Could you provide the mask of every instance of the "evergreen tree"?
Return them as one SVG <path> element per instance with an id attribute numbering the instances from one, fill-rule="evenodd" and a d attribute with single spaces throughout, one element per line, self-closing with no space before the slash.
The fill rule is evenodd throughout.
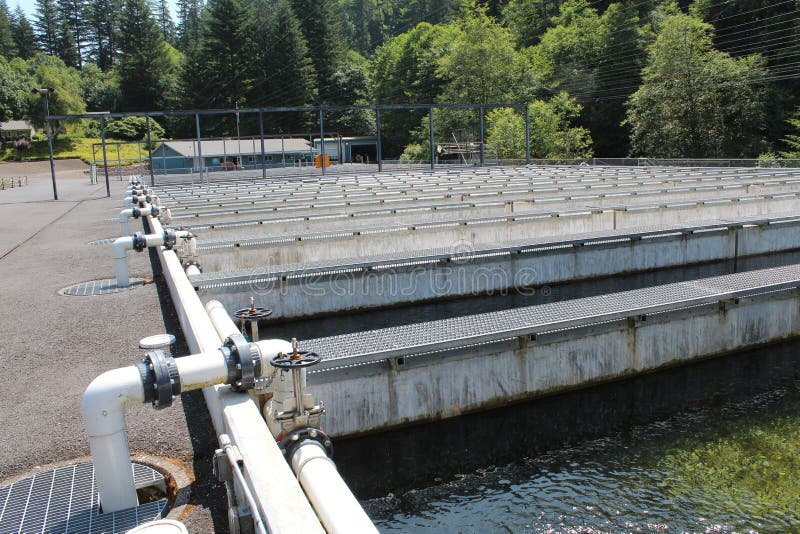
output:
<path id="1" fill-rule="evenodd" d="M 301 29 L 309 48 L 309 56 L 313 64 L 316 76 L 319 103 L 328 103 L 336 97 L 336 90 L 333 78 L 344 56 L 346 50 L 341 33 L 340 22 L 340 16 L 336 9 L 336 0 L 292 0 L 292 6 L 295 14 L 300 21 Z"/>
<path id="2" fill-rule="evenodd" d="M 177 38 L 177 45 L 184 53 L 188 54 L 196 49 L 199 45 L 202 22 L 202 16 L 203 4 L 202 0 L 178 0 L 178 15 Z"/>
<path id="3" fill-rule="evenodd" d="M 399 13 L 399 8 L 393 0 L 388 1 L 382 0 L 341 0 L 340 8 L 344 16 L 343 32 L 351 48 L 363 55 L 369 54 L 382 44 L 391 34 L 391 23 Z"/>
<path id="4" fill-rule="evenodd" d="M 146 0 L 124 0 L 121 17 L 120 30 L 119 72 L 121 92 L 121 108 L 126 111 L 149 110 L 170 107 L 177 97 L 177 70 L 179 66 L 176 56 L 178 52 L 163 41 L 158 27 L 152 16 Z"/>
<path id="5" fill-rule="evenodd" d="M 462 5 L 462 0 L 410 0 L 404 4 L 397 19 L 398 24 L 393 30 L 403 32 L 422 22 L 428 22 L 432 24 L 438 24 L 450 22 L 456 18 Z"/>
<path id="6" fill-rule="evenodd" d="M 37 14 L 34 24 L 35 33 L 41 49 L 46 55 L 57 56 L 59 51 L 59 37 L 61 25 L 58 10 L 54 0 L 36 0 Z"/>
<path id="7" fill-rule="evenodd" d="M 175 44 L 176 34 L 175 36 L 176 29 L 169 10 L 167 0 L 157 0 L 154 4 L 154 15 L 164 40 L 171 44 Z"/>
<path id="8" fill-rule="evenodd" d="M 102 71 L 107 71 L 112 68 L 117 55 L 119 24 L 119 14 L 121 10 L 121 0 L 91 0 L 87 10 L 87 19 L 88 27 L 91 38 L 88 54 Z"/>
<path id="9" fill-rule="evenodd" d="M 60 58 L 68 67 L 79 68 L 81 61 L 77 46 L 74 39 L 73 34 L 65 19 L 62 18 L 57 37 L 58 49 L 56 56 Z"/>
<path id="10" fill-rule="evenodd" d="M 311 104 L 316 100 L 315 86 L 316 82 L 305 39 L 300 28 L 300 24 L 288 0 L 280 0 L 273 6 L 267 5 L 267 1 L 261 0 L 255 7 L 255 25 L 263 29 L 255 34 L 255 58 L 252 71 L 252 84 L 248 92 L 247 101 L 249 106 L 265 107 L 274 106 L 302 106 Z M 304 130 L 306 126 L 303 118 L 293 113 L 277 113 L 266 117 L 265 123 L 268 129 L 275 132 L 287 132 Z"/>
<path id="11" fill-rule="evenodd" d="M 232 108 L 243 102 L 249 83 L 249 77 L 253 60 L 252 20 L 253 16 L 250 4 L 242 0 L 211 0 L 208 4 L 203 16 L 202 35 L 196 63 L 200 70 L 192 85 L 196 94 L 195 105 L 201 107 Z"/>
<path id="12" fill-rule="evenodd" d="M 13 28 L 12 19 L 5 0 L 0 0 L 0 55 L 9 58 L 15 57 L 17 54 L 17 49 L 13 34 Z"/>
<path id="13" fill-rule="evenodd" d="M 87 5 L 87 0 L 57 0 L 57 5 L 60 17 L 70 35 L 70 40 L 76 52 L 68 51 L 62 51 L 62 60 L 66 57 L 76 60 L 73 66 L 81 67 L 83 62 L 84 50 L 88 44 Z M 62 46 L 69 44 L 62 37 Z M 65 59 L 65 61 L 68 65 L 72 64 Z"/>
<path id="14" fill-rule="evenodd" d="M 34 55 L 37 51 L 37 46 L 33 28 L 27 19 L 19 6 L 18 6 L 14 13 L 12 31 L 17 51 L 18 56 L 24 59 L 28 59 Z"/>

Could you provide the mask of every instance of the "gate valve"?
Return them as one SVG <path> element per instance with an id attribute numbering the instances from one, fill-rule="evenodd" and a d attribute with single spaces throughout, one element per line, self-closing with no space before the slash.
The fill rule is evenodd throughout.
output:
<path id="1" fill-rule="evenodd" d="M 304 414 L 315 413 L 320 413 L 324 410 L 324 406 L 314 406 L 310 412 L 306 410 L 303 402 L 302 373 L 302 369 L 308 367 L 318 364 L 322 358 L 316 353 L 298 350 L 298 344 L 296 338 L 292 338 L 292 353 L 288 354 L 280 353 L 270 361 L 271 365 L 283 371 L 291 371 L 292 373 L 295 407 L 294 414 L 289 411 L 277 414 L 278 419 L 283 419 L 300 416 Z"/>
<path id="2" fill-rule="evenodd" d="M 258 321 L 272 315 L 272 310 L 262 307 L 255 307 L 254 298 L 250 296 L 249 303 L 250 307 L 236 311 L 233 315 L 240 320 L 240 329 L 244 335 L 246 332 L 245 323 L 249 324 L 251 335 L 251 341 L 254 342 L 259 340 L 258 326 Z"/>

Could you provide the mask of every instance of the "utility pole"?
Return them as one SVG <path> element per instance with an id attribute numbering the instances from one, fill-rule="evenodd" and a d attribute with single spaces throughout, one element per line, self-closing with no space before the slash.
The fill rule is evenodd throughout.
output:
<path id="1" fill-rule="evenodd" d="M 50 167 L 51 171 L 51 176 L 54 200 L 58 200 L 54 162 L 54 155 L 52 139 L 49 120 L 49 105 L 48 96 L 54 93 L 54 88 L 35 88 L 32 93 L 42 96 L 42 103 L 46 135 L 48 143 Z"/>

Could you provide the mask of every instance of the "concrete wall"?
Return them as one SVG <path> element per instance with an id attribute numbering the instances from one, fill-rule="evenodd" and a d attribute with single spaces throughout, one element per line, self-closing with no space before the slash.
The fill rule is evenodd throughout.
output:
<path id="1" fill-rule="evenodd" d="M 532 341 L 525 337 L 453 353 L 406 358 L 402 364 L 385 362 L 340 370 L 309 374 L 310 390 L 327 404 L 327 414 L 323 423 L 329 433 L 338 437 L 381 430 L 406 424 L 452 417 L 466 412 L 502 406 L 508 403 L 615 379 L 779 340 L 800 334 L 800 301 L 796 289 L 768 295 L 741 299 L 737 304 L 707 306 L 650 316 L 644 321 L 633 319 L 541 336 Z"/>
<path id="2" fill-rule="evenodd" d="M 250 278 L 222 287 L 199 288 L 199 294 L 203 300 L 219 299 L 229 309 L 239 309 L 253 293 L 264 296 L 273 310 L 273 318 L 292 318 L 378 307 L 385 307 L 431 300 L 506 291 L 515 288 L 546 285 L 641 271 L 730 259 L 751 255 L 772 253 L 800 249 L 800 220 L 788 223 L 719 230 L 713 232 L 691 233 L 553 249 L 547 248 L 536 252 L 485 257 L 470 261 L 432 262 L 347 272 L 309 273 L 305 276 L 284 279 Z"/>
<path id="3" fill-rule="evenodd" d="M 205 272 L 216 272 L 320 261 L 342 258 L 356 258 L 396 252 L 444 248 L 467 250 L 477 245 L 548 236 L 564 236 L 577 233 L 725 219 L 768 214 L 800 209 L 800 198 L 793 195 L 786 198 L 717 202 L 636 210 L 621 210 L 575 213 L 557 217 L 547 216 L 528 218 L 522 216 L 477 224 L 444 223 L 440 226 L 427 226 L 399 228 L 390 232 L 384 230 L 362 231 L 355 234 L 344 231 L 339 236 L 304 236 L 300 233 L 266 241 L 262 244 L 239 246 L 228 245 L 210 250 L 200 250 L 200 262 Z M 247 237 L 246 233 L 239 242 L 244 245 Z M 204 245 L 201 237 L 199 245 Z"/>

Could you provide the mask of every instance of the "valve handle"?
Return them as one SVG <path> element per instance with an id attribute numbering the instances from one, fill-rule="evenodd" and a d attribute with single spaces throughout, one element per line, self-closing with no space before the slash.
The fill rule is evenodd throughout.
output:
<path id="1" fill-rule="evenodd" d="M 233 315 L 237 318 L 245 320 L 250 320 L 261 319 L 269 316 L 272 314 L 272 310 L 267 308 L 259 307 L 250 307 L 252 308 L 247 308 L 236 311 Z"/>
<path id="2" fill-rule="evenodd" d="M 323 358 L 313 352 L 301 351 L 297 351 L 292 354 L 288 354 L 280 353 L 270 361 L 271 365 L 277 368 L 285 370 L 297 369 L 312 366 L 318 364 Z"/>

